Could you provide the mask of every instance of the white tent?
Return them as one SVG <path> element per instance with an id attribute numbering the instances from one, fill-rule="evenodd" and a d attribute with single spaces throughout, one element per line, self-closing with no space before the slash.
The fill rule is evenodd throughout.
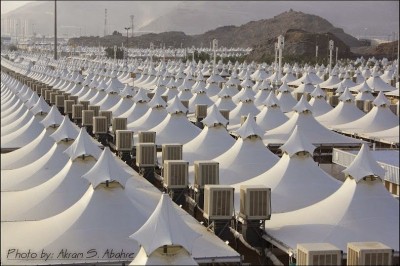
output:
<path id="1" fill-rule="evenodd" d="M 385 130 L 396 126 L 399 122 L 398 117 L 390 110 L 388 106 L 389 102 L 388 101 L 382 92 L 380 92 L 376 99 L 373 101 L 374 107 L 365 115 L 357 120 L 345 124 L 341 124 L 333 126 L 333 129 L 352 133 L 358 133 L 373 132 Z"/>
<path id="2" fill-rule="evenodd" d="M 322 115 L 332 110 L 334 108 L 326 101 L 325 96 L 326 96 L 325 92 L 321 90 L 321 88 L 317 85 L 314 90 L 311 94 L 312 97 L 309 102 L 311 109 L 312 112 L 315 117 Z"/>
<path id="3" fill-rule="evenodd" d="M 282 111 L 282 112 L 286 113 L 292 111 L 292 109 L 297 103 L 296 99 L 292 97 L 291 91 L 286 82 L 283 82 L 283 83 L 279 89 L 278 88 L 279 94 L 278 92 L 277 98 L 279 101 L 279 105 Z"/>
<path id="4" fill-rule="evenodd" d="M 229 134 L 226 129 L 227 120 L 222 116 L 215 105 L 212 105 L 208 110 L 207 117 L 202 120 L 202 122 L 205 126 L 199 135 L 192 140 L 183 145 L 183 159 L 188 162 L 191 166 L 195 160 L 208 160 L 222 154 L 232 147 L 235 142 L 233 138 Z"/>
<path id="5" fill-rule="evenodd" d="M 183 106 L 183 105 L 177 96 L 175 98 L 169 101 L 166 109 L 168 113 L 167 117 L 159 124 L 149 130 L 157 133 L 156 144 L 159 145 L 171 143 L 177 143 L 184 144 L 190 141 L 196 137 L 201 131 L 201 129 L 192 124 L 187 118 L 186 115 L 187 108 Z"/>
<path id="6" fill-rule="evenodd" d="M 302 126 L 306 130 L 306 134 L 308 141 L 315 145 L 359 145 L 362 141 L 341 135 L 328 129 L 315 120 L 310 110 L 311 108 L 303 95 L 297 105 L 293 108 L 295 112 L 291 118 L 285 123 L 278 127 L 267 132 L 264 136 L 263 140 L 266 145 L 280 145 L 286 142 L 292 133 L 296 125 Z"/>
<path id="7" fill-rule="evenodd" d="M 346 180 L 338 190 L 327 198 L 311 206 L 291 212 L 272 215 L 270 221 L 265 222 L 265 230 L 272 242 L 277 243 L 288 251 L 295 253 L 296 243 L 331 243 L 346 252 L 348 242 L 379 241 L 399 252 L 399 202 L 387 191 L 379 177 L 384 175 L 384 171 L 372 158 L 367 146 L 364 145 L 351 165 L 344 172 L 349 175 Z"/>
<path id="8" fill-rule="evenodd" d="M 195 242 L 201 235 L 191 228 L 185 222 L 181 217 L 183 214 L 172 201 L 167 194 L 162 194 L 161 198 L 154 211 L 143 226 L 132 235 L 130 237 L 138 242 L 145 252 L 145 258 L 136 256 L 133 265 L 138 265 L 138 260 L 142 261 L 149 258 L 155 257 L 160 258 L 163 250 L 166 252 L 164 252 L 165 262 L 168 262 L 174 258 L 174 251 L 169 254 L 168 249 L 169 248 L 173 250 L 182 248 L 188 252 L 190 257 Z M 197 263 L 192 259 L 190 265 L 196 265 Z M 151 235 L 155 235 L 157 237 L 148 237 Z M 191 261 L 187 257 L 185 261 Z"/>
<path id="9" fill-rule="evenodd" d="M 255 122 L 253 118 L 249 114 L 246 120 L 240 128 L 235 132 L 239 137 L 234 145 L 228 150 L 226 152 L 215 158 L 211 158 L 211 160 L 218 162 L 220 167 L 220 172 L 219 176 L 220 184 L 228 185 L 244 181 L 260 174 L 268 170 L 278 161 L 278 157 L 271 152 L 262 142 L 260 137 L 264 132 Z"/>
<path id="10" fill-rule="evenodd" d="M 313 154 L 315 147 L 308 142 L 304 135 L 304 130 L 301 126 L 297 126 L 285 144 L 279 148 L 284 152 L 281 159 L 270 169 L 264 173 L 249 180 L 234 185 L 235 189 L 235 209 L 239 210 L 240 196 L 240 185 L 262 185 L 271 188 L 271 192 L 272 212 L 277 213 L 291 211 L 305 207 L 315 203 L 329 196 L 339 188 L 341 182 L 325 173 L 313 160 Z"/>
<path id="11" fill-rule="evenodd" d="M 135 102 L 127 111 L 119 115 L 119 117 L 127 118 L 127 122 L 128 124 L 133 122 L 139 119 L 149 110 L 148 101 L 150 100 L 147 95 L 146 90 L 142 89 L 139 89 L 139 90 L 135 96 L 133 97 L 133 101 Z"/>
<path id="12" fill-rule="evenodd" d="M 374 72 L 373 75 L 366 80 L 367 84 L 376 92 L 380 92 L 381 91 L 386 92 L 395 90 L 396 88 L 391 86 L 381 79 L 378 72 Z"/>
<path id="13" fill-rule="evenodd" d="M 279 106 L 279 100 L 278 100 L 273 92 L 271 92 L 268 97 L 263 104 L 264 104 L 264 106 L 260 113 L 256 116 L 256 122 L 257 124 L 262 130 L 267 131 L 281 125 L 286 122 L 288 118 L 281 110 Z"/>
<path id="14" fill-rule="evenodd" d="M 358 109 L 354 103 L 354 96 L 352 96 L 348 88 L 346 88 L 342 95 L 339 96 L 340 103 L 332 110 L 320 116 L 316 117 L 316 120 L 324 126 L 329 127 L 354 121 L 364 116 L 366 114 L 359 109 Z"/>
<path id="15" fill-rule="evenodd" d="M 400 135 L 399 125 L 396 126 L 385 130 L 374 132 L 365 133 L 359 134 L 362 136 L 366 138 L 381 141 L 392 144 L 399 144 L 399 133 Z"/>

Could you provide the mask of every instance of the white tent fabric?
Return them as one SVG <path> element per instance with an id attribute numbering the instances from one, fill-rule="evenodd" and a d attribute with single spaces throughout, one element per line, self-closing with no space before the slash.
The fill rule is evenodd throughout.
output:
<path id="1" fill-rule="evenodd" d="M 54 140 L 46 133 L 46 129 L 43 129 L 41 133 L 36 138 L 26 145 L 17 150 L 7 153 L 1 155 L 1 169 L 13 169 L 18 168 L 31 163 L 35 161 L 46 153 L 54 143 Z"/>
<path id="2" fill-rule="evenodd" d="M 265 102 L 264 101 L 264 106 L 260 113 L 256 115 L 256 122 L 257 124 L 262 130 L 267 131 L 277 127 L 281 125 L 286 122 L 288 118 L 281 110 L 279 106 L 279 100 L 278 100 L 273 92 L 271 92 Z"/>
<path id="3" fill-rule="evenodd" d="M 262 185 L 271 188 L 272 213 L 287 212 L 306 207 L 319 201 L 327 197 L 336 191 L 342 183 L 327 174 L 313 161 L 312 156 L 315 147 L 309 143 L 303 135 L 301 128 L 296 127 L 288 141 L 280 148 L 284 153 L 281 159 L 270 169 L 264 173 L 249 180 L 234 185 L 235 191 L 235 209 L 239 210 L 240 200 L 240 185 Z"/>
<path id="4" fill-rule="evenodd" d="M 347 243 L 350 242 L 379 241 L 397 251 L 399 250 L 399 203 L 386 189 L 379 178 L 370 180 L 361 178 L 358 182 L 350 176 L 337 191 L 327 198 L 313 205 L 296 211 L 273 215 L 270 221 L 265 221 L 266 233 L 274 239 L 279 241 L 293 251 L 295 250 L 297 243 L 327 242 L 333 244 L 343 251 L 347 251 Z M 363 172 L 368 175 L 371 174 L 377 175 L 382 173 L 380 169 L 375 169 L 371 172 Z"/>
<path id="5" fill-rule="evenodd" d="M 145 251 L 142 246 L 137 255 L 133 261 L 128 265 L 199 265 L 190 255 L 186 250 L 182 248 L 172 254 L 165 255 L 160 252 L 155 251 L 148 257 Z"/>
<path id="6" fill-rule="evenodd" d="M 232 147 L 224 153 L 217 157 L 210 159 L 219 163 L 220 169 L 219 179 L 221 184 L 228 185 L 244 181 L 260 174 L 268 170 L 278 161 L 278 157 L 271 152 L 261 141 L 260 136 L 263 132 L 257 125 L 254 120 L 248 116 L 245 122 L 236 132 L 240 137 Z"/>
<path id="7" fill-rule="evenodd" d="M 71 160 L 75 160 L 77 157 L 90 155 L 97 159 L 100 156 L 101 152 L 99 146 L 101 146 L 100 143 L 99 143 L 90 137 L 85 128 L 81 128 L 79 134 L 76 139 L 70 147 L 64 151 L 71 159 Z"/>
<path id="8" fill-rule="evenodd" d="M 191 254 L 195 240 L 200 237 L 200 234 L 193 230 L 181 219 L 180 214 L 177 210 L 177 206 L 172 201 L 168 194 L 162 194 L 161 198 L 154 211 L 140 229 L 133 233 L 130 237 L 138 242 L 144 249 L 147 255 L 151 255 L 155 250 L 165 245 L 179 245 L 186 249 Z M 155 235 L 158 237 L 148 237 L 151 235 Z"/>
<path id="9" fill-rule="evenodd" d="M 367 84 L 376 92 L 381 92 L 379 91 L 387 92 L 395 90 L 396 88 L 388 84 L 379 77 L 379 75 L 374 73 L 374 75 L 373 75 L 366 80 Z"/>
<path id="10" fill-rule="evenodd" d="M 264 136 L 263 140 L 266 145 L 271 145 L 284 144 L 292 133 L 296 125 L 298 125 L 305 129 L 307 133 L 306 134 L 308 141 L 315 145 L 322 145 L 320 144 L 333 145 L 331 144 L 339 145 L 344 144 L 349 145 L 353 145 L 358 144 L 363 142 L 363 141 L 344 136 L 330 130 L 325 127 L 315 120 L 315 119 L 310 111 L 310 106 L 303 96 L 298 104 L 293 108 L 295 111 L 292 117 L 285 123 L 278 127 L 267 132 Z"/>
<path id="11" fill-rule="evenodd" d="M 387 99 L 383 99 L 384 97 L 382 91 L 378 96 L 373 102 L 375 106 L 365 115 L 357 120 L 344 124 L 334 125 L 332 129 L 354 133 L 362 133 L 375 132 L 385 130 L 394 127 L 399 124 L 398 117 L 387 107 Z"/>
<path id="12" fill-rule="evenodd" d="M 350 93 L 348 88 L 346 88 L 343 94 L 339 98 L 340 102 L 334 109 L 320 116 L 316 117 L 316 120 L 323 125 L 327 127 L 331 127 L 337 125 L 355 121 L 359 119 L 366 114 L 359 109 L 358 109 L 354 103 L 354 98 Z"/>
<path id="13" fill-rule="evenodd" d="M 289 88 L 286 83 L 285 81 L 278 90 L 279 92 L 277 96 L 277 98 L 279 101 L 279 105 L 281 109 L 284 113 L 292 111 L 292 109 L 297 103 L 296 99 L 294 99 Z"/>
<path id="14" fill-rule="evenodd" d="M 311 107 L 312 114 L 316 117 L 320 116 L 327 113 L 332 110 L 333 110 L 333 107 L 326 101 L 324 97 L 312 97 L 309 102 L 309 103 Z"/>
<path id="15" fill-rule="evenodd" d="M 53 105 L 50 110 L 49 112 L 44 119 L 43 119 L 39 122 L 46 128 L 50 127 L 51 126 L 58 126 L 62 123 L 63 119 L 63 117 L 58 109 L 55 105 Z"/>
<path id="16" fill-rule="evenodd" d="M 376 132 L 372 132 L 366 133 L 361 134 L 361 136 L 365 137 L 370 139 L 383 141 L 388 143 L 397 144 L 400 142 L 399 137 L 400 134 L 399 125 L 389 129 Z"/>

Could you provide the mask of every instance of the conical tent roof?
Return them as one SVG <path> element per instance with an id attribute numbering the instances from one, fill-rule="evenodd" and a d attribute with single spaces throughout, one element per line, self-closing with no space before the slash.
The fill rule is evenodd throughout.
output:
<path id="1" fill-rule="evenodd" d="M 181 215 L 177 212 L 176 208 L 177 208 L 167 194 L 162 194 L 161 198 L 156 208 L 145 224 L 133 234 L 130 237 L 138 242 L 144 249 L 147 255 L 153 253 L 156 249 L 165 245 L 179 245 L 185 248 L 190 253 L 192 252 L 192 248 L 195 240 L 201 236 L 200 234 L 194 231 L 181 219 Z M 150 237 L 155 234 L 158 237 Z"/>
<path id="2" fill-rule="evenodd" d="M 239 207 L 240 196 L 239 195 L 241 185 L 249 185 L 253 186 L 262 185 L 271 188 L 271 193 L 272 211 L 275 213 L 290 211 L 305 207 L 315 203 L 327 197 L 336 191 L 340 185 L 339 181 L 325 173 L 312 159 L 312 155 L 315 147 L 308 142 L 304 137 L 301 129 L 297 127 L 288 141 L 280 148 L 284 153 L 279 161 L 267 171 L 256 177 L 234 185 L 237 197 L 235 195 L 235 206 Z"/>
<path id="3" fill-rule="evenodd" d="M 246 120 L 243 124 L 235 133 L 241 137 L 243 139 L 245 139 L 249 137 L 254 136 L 262 137 L 264 133 L 264 131 L 258 126 L 253 118 L 250 114 L 248 114 Z"/>
<path id="4" fill-rule="evenodd" d="M 130 173 L 126 172 L 116 160 L 108 147 L 105 147 L 100 157 L 94 166 L 85 174 L 81 177 L 88 180 L 92 185 L 94 189 L 101 183 L 103 183 L 107 181 L 111 182 L 116 181 L 123 187 L 125 187 L 126 180 L 131 177 Z"/>
<path id="5" fill-rule="evenodd" d="M 202 121 L 202 123 L 208 127 L 212 127 L 216 125 L 220 124 L 226 127 L 228 120 L 224 117 L 222 115 L 215 104 L 211 106 L 210 106 L 207 111 L 207 115 Z"/>
<path id="6" fill-rule="evenodd" d="M 285 152 L 291 157 L 298 152 L 306 151 L 310 154 L 312 155 L 316 147 L 309 142 L 308 141 L 303 135 L 303 131 L 299 130 L 299 126 L 297 124 L 296 126 L 288 140 L 279 148 L 284 152 Z"/>
<path id="7" fill-rule="evenodd" d="M 67 115 L 65 116 L 64 116 L 63 120 L 60 125 L 54 133 L 50 135 L 56 142 L 60 142 L 62 140 L 68 139 L 68 140 L 77 138 L 79 134 L 79 129 L 76 125 L 71 122 L 68 115 Z"/>
<path id="8" fill-rule="evenodd" d="M 171 114 L 174 113 L 186 113 L 187 111 L 187 109 L 182 103 L 178 97 L 179 96 L 175 96 L 172 100 L 168 101 L 168 104 L 166 108 L 167 112 Z"/>
<path id="9" fill-rule="evenodd" d="M 399 250 L 399 203 L 384 187 L 380 178 L 363 180 L 362 175 L 379 174 L 383 173 L 379 169 L 355 174 L 360 178 L 358 182 L 350 175 L 340 188 L 330 196 L 323 200 L 317 203 L 305 208 L 290 212 L 272 215 L 270 221 L 266 221 L 265 226 L 265 231 L 274 241 L 277 240 L 282 245 L 293 251 L 295 250 L 297 243 L 330 243 L 336 246 L 343 251 L 347 251 L 347 243 L 356 241 L 360 242 L 371 241 L 376 241 L 381 242 L 386 245 L 397 251 Z M 363 153 L 369 148 L 365 147 Z"/>
<path id="10" fill-rule="evenodd" d="M 365 144 L 363 144 L 359 152 L 351 164 L 342 172 L 353 177 L 356 182 L 359 182 L 363 178 L 369 176 L 373 176 L 384 177 L 385 171 L 375 160 L 369 150 L 369 147 Z"/>
<path id="11" fill-rule="evenodd" d="M 71 160 L 75 160 L 78 157 L 83 155 L 86 156 L 92 156 L 97 159 L 98 159 L 101 153 L 101 149 L 99 148 L 100 144 L 96 144 L 95 142 L 89 135 L 84 127 L 82 127 L 77 138 L 76 138 L 74 142 L 65 152 L 71 159 Z"/>
<path id="12" fill-rule="evenodd" d="M 137 255 L 134 259 L 129 265 L 199 265 L 183 247 L 178 250 L 177 251 L 175 247 L 173 254 L 169 253 L 168 256 L 160 252 L 155 251 L 149 256 L 147 256 L 146 252 L 142 246 Z"/>
<path id="13" fill-rule="evenodd" d="M 46 128 L 53 125 L 59 125 L 62 123 L 63 119 L 63 117 L 56 106 L 54 105 L 53 105 L 50 110 L 50 111 L 47 115 L 40 123 Z"/>

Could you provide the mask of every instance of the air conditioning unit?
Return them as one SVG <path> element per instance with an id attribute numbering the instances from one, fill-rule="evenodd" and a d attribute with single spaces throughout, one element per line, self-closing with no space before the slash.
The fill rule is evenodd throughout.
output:
<path id="1" fill-rule="evenodd" d="M 80 100 L 80 104 L 84 105 L 83 106 L 83 110 L 90 110 L 88 109 L 90 102 L 91 101 L 85 100 L 81 101 Z"/>
<path id="2" fill-rule="evenodd" d="M 138 143 L 137 147 L 136 148 L 136 164 L 140 167 L 154 167 L 156 164 L 156 145 L 152 143 Z"/>
<path id="3" fill-rule="evenodd" d="M 82 117 L 83 106 L 82 104 L 73 104 L 72 107 L 72 118 L 75 119 L 81 119 Z"/>
<path id="4" fill-rule="evenodd" d="M 64 107 L 64 103 L 65 97 L 64 95 L 56 95 L 55 103 L 56 107 Z"/>
<path id="5" fill-rule="evenodd" d="M 56 104 L 56 96 L 61 94 L 58 93 L 60 92 L 51 92 L 50 95 L 50 104 Z"/>
<path id="6" fill-rule="evenodd" d="M 206 219 L 211 220 L 230 220 L 233 214 L 233 210 L 234 188 L 229 186 L 219 185 L 205 185 L 204 190 L 204 211 L 203 215 Z"/>
<path id="7" fill-rule="evenodd" d="M 127 128 L 127 118 L 117 117 L 116 117 L 112 119 L 112 130 L 114 133 L 118 130 L 126 130 Z"/>
<path id="8" fill-rule="evenodd" d="M 247 220 L 269 220 L 271 216 L 271 189 L 261 185 L 240 185 L 240 211 L 239 215 Z"/>
<path id="9" fill-rule="evenodd" d="M 67 114 L 72 114 L 72 108 L 75 103 L 74 100 L 64 100 L 64 113 Z"/>
<path id="10" fill-rule="evenodd" d="M 195 109 L 195 117 L 198 119 L 202 119 L 206 117 L 207 115 L 207 110 L 208 106 L 206 105 L 200 104 L 196 104 Z"/>
<path id="11" fill-rule="evenodd" d="M 132 151 L 133 145 L 133 132 L 129 130 L 116 130 L 116 150 L 119 151 Z"/>
<path id="12" fill-rule="evenodd" d="M 70 96 L 70 93 L 64 92 L 62 92 L 62 95 L 64 95 L 64 100 L 68 100 Z M 57 99 L 56 100 L 57 102 Z"/>
<path id="13" fill-rule="evenodd" d="M 138 134 L 138 142 L 141 143 L 155 143 L 156 136 L 156 132 L 149 132 L 151 131 L 146 132 L 140 131 Z"/>
<path id="14" fill-rule="evenodd" d="M 244 122 L 245 122 L 247 118 L 247 116 L 241 116 L 241 119 L 240 122 L 242 126 Z M 254 115 L 254 119 L 256 122 L 256 118 Z"/>
<path id="15" fill-rule="evenodd" d="M 88 110 L 93 110 L 94 112 L 94 116 L 99 116 L 100 106 L 96 105 L 89 105 L 88 108 Z"/>
<path id="16" fill-rule="evenodd" d="M 229 115 L 230 111 L 229 110 L 221 109 L 220 112 L 223 117 L 229 121 Z"/>
<path id="17" fill-rule="evenodd" d="M 100 111 L 99 114 L 99 116 L 103 116 L 107 118 L 107 126 L 110 126 L 111 125 L 112 117 L 112 111 Z"/>
<path id="18" fill-rule="evenodd" d="M 361 109 L 359 110 L 364 111 L 364 101 L 362 100 L 355 100 L 355 103 L 358 109 Z"/>
<path id="19" fill-rule="evenodd" d="M 351 242 L 347 244 L 347 265 L 392 265 L 393 250 L 389 247 L 379 242 Z"/>
<path id="20" fill-rule="evenodd" d="M 329 243 L 297 243 L 297 248 L 296 265 L 314 265 L 316 266 L 321 265 L 342 265 L 342 251 L 335 246 Z"/>
<path id="21" fill-rule="evenodd" d="M 46 101 L 50 101 L 51 99 L 51 93 L 53 93 L 53 90 L 51 89 L 46 89 L 45 92 L 44 97 Z"/>
<path id="22" fill-rule="evenodd" d="M 182 160 L 182 145 L 180 144 L 166 144 L 162 145 L 162 162 L 163 164 L 165 160 Z"/>
<path id="23" fill-rule="evenodd" d="M 94 116 L 93 119 L 93 133 L 96 134 L 104 134 L 108 133 L 108 131 L 107 118 L 103 116 Z"/>
<path id="24" fill-rule="evenodd" d="M 164 168 L 163 172 L 164 174 L 164 186 L 168 188 L 174 189 L 185 188 L 188 186 L 188 168 L 189 164 L 187 161 L 179 160 L 165 160 L 163 164 Z"/>
<path id="25" fill-rule="evenodd" d="M 373 107 L 373 102 L 371 100 L 368 100 L 364 101 L 363 111 L 366 113 L 368 113 Z"/>
<path id="26" fill-rule="evenodd" d="M 68 98 L 68 100 L 74 100 L 75 104 L 79 103 L 78 102 L 78 96 L 76 96 L 70 95 Z"/>
<path id="27" fill-rule="evenodd" d="M 92 126 L 93 124 L 93 120 L 94 114 L 93 110 L 83 110 L 82 113 L 82 125 L 85 126 Z"/>
<path id="28" fill-rule="evenodd" d="M 42 97 L 46 100 L 46 90 L 48 90 L 48 88 L 46 87 L 41 87 L 40 89 L 40 93 Z"/>
<path id="29" fill-rule="evenodd" d="M 194 172 L 195 170 L 194 176 L 195 178 L 194 183 L 194 187 L 197 189 L 203 189 L 205 185 L 209 184 L 212 185 L 218 185 L 219 183 L 219 164 L 218 162 L 210 161 L 194 161 Z"/>
<path id="30" fill-rule="evenodd" d="M 338 105 L 339 101 L 339 97 L 337 95 L 333 95 L 328 98 L 328 102 L 332 107 L 336 107 Z"/>

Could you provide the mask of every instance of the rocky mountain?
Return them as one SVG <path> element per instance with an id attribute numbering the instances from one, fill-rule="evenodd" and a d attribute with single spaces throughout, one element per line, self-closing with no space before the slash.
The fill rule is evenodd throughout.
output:
<path id="1" fill-rule="evenodd" d="M 345 43 L 332 33 L 320 34 L 312 33 L 296 29 L 292 29 L 283 34 L 285 40 L 283 52 L 283 57 L 285 62 L 292 61 L 301 62 L 299 61 L 310 62 L 315 62 L 316 44 L 318 44 L 318 62 L 327 64 L 329 52 L 328 47 L 329 40 L 334 40 L 334 47 L 338 47 L 338 58 L 349 58 L 354 57 L 349 48 Z M 264 62 L 270 62 L 274 61 L 275 55 L 275 46 L 276 38 L 271 38 L 255 46 L 253 50 L 245 59 L 249 61 Z M 335 60 L 335 49 L 333 52 L 333 60 Z"/>
<path id="2" fill-rule="evenodd" d="M 147 34 L 129 39 L 129 44 L 141 47 L 148 47 L 151 41 L 157 46 L 164 42 L 167 47 L 171 46 L 176 47 L 190 47 L 194 44 L 196 47 L 203 46 L 208 47 L 214 38 L 218 40 L 220 46 L 231 47 L 251 47 L 256 46 L 287 32 L 289 30 L 300 30 L 318 34 L 331 33 L 341 40 L 348 46 L 360 46 L 359 41 L 350 35 L 344 33 L 342 29 L 336 28 L 328 21 L 320 17 L 290 10 L 272 18 L 249 22 L 240 26 L 225 26 L 197 35 L 187 35 L 182 32 L 168 32 L 156 34 Z M 88 38 L 76 39 L 71 39 L 69 43 L 93 45 L 93 41 L 101 42 L 104 41 L 104 45 L 121 45 L 122 41 L 126 43 L 126 39 L 116 37 L 114 39 L 114 44 L 110 37 L 105 37 L 90 41 Z"/>
<path id="3" fill-rule="evenodd" d="M 295 10 L 313 14 L 325 18 L 337 27 L 343 28 L 344 31 L 358 37 L 367 35 L 372 36 L 385 35 L 397 31 L 399 24 L 399 1 L 270 1 L 136 1 L 57 1 L 59 36 L 68 37 L 80 35 L 91 36 L 103 36 L 104 28 L 104 8 L 108 10 L 108 24 L 109 32 L 116 30 L 123 32 L 125 26 L 130 26 L 130 15 L 134 15 L 135 27 L 136 32 L 152 32 L 156 33 L 172 31 L 181 31 L 188 35 L 201 34 L 212 29 L 227 25 L 238 26 L 253 21 L 270 18 L 291 8 Z M 7 18 L 28 19 L 31 26 L 40 35 L 53 35 L 53 23 L 54 1 L 33 1 L 28 4 L 17 9 L 2 15 L 2 19 Z"/>
<path id="4" fill-rule="evenodd" d="M 359 47 L 355 47 L 351 49 L 352 53 L 353 53 L 357 56 L 371 57 L 373 56 L 376 58 L 382 58 L 384 57 L 390 59 L 388 60 L 393 60 L 397 58 L 398 43 L 399 42 L 395 41 L 394 42 L 384 43 L 375 46 Z"/>

